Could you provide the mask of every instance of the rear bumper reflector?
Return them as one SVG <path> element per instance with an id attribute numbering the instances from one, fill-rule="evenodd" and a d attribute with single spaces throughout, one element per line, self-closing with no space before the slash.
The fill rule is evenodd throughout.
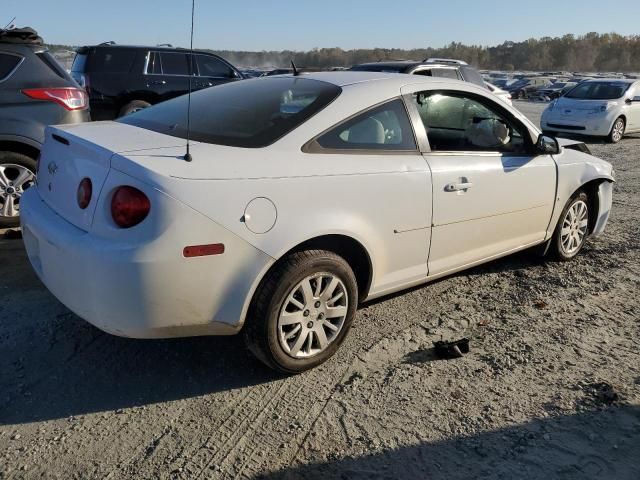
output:
<path id="1" fill-rule="evenodd" d="M 218 243 L 219 244 L 196 245 L 190 246 L 186 246 L 183 250 L 183 256 L 186 258 L 215 255 L 223 254 L 225 250 L 224 244 Z"/>

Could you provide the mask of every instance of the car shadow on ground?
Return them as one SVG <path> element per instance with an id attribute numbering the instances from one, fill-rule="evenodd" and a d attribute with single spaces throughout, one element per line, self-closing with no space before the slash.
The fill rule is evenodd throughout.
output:
<path id="1" fill-rule="evenodd" d="M 32 271 L 20 240 L 0 241 L 0 382 L 0 424 L 16 424 L 61 418 L 96 412 L 103 412 L 189 398 L 275 381 L 283 377 L 262 365 L 247 352 L 242 336 L 188 338 L 160 340 L 142 340 L 122 338 L 107 334 L 90 325 L 66 309 L 49 294 Z"/>
<path id="2" fill-rule="evenodd" d="M 291 467 L 253 477 L 262 480 L 327 479 L 371 480 L 386 479 L 444 479 L 449 480 L 479 478 L 494 479 L 512 478 L 541 479 L 635 479 L 640 478 L 640 465 L 637 461 L 640 456 L 640 406 L 594 406 L 589 410 L 584 410 L 577 414 L 537 419 L 527 423 L 468 436 L 460 435 L 450 440 L 385 449 L 355 457 L 346 457 Z"/>

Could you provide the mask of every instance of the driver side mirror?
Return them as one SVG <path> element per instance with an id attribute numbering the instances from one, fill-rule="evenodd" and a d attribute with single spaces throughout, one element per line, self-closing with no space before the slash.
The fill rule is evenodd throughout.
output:
<path id="1" fill-rule="evenodd" d="M 560 153 L 560 147 L 558 142 L 556 138 L 552 137 L 542 134 L 540 134 L 536 143 L 536 149 L 542 154 L 550 154 L 552 155 Z"/>

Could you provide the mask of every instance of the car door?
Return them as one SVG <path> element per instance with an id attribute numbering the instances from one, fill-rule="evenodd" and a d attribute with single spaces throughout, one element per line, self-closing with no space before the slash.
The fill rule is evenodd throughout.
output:
<path id="1" fill-rule="evenodd" d="M 160 102 L 187 93 L 189 88 L 189 59 L 186 53 L 169 51 L 151 51 L 148 56 L 145 68 L 145 72 L 147 76 L 147 88 L 153 92 L 158 96 Z"/>
<path id="2" fill-rule="evenodd" d="M 411 93 L 404 98 L 415 112 L 414 119 L 422 124 L 429 146 L 422 151 L 432 173 L 433 193 L 432 236 L 429 258 L 429 276 L 443 274 L 535 244 L 544 240 L 553 209 L 556 183 L 556 166 L 553 157 L 536 153 L 530 132 L 507 108 L 481 94 L 461 91 L 434 90 Z"/>
<path id="3" fill-rule="evenodd" d="M 416 145 L 414 134 L 404 103 L 399 97 L 358 113 L 323 133 L 303 147 L 303 153 L 323 154 L 319 160 L 326 172 L 332 172 L 327 178 L 334 185 L 332 194 L 322 189 L 323 178 L 317 178 L 315 189 L 309 193 L 310 198 L 323 203 L 325 209 L 335 201 L 339 205 L 340 221 L 348 221 L 350 230 L 357 231 L 362 228 L 375 260 L 374 276 L 370 293 L 376 296 L 424 281 L 428 274 L 427 260 L 430 239 L 431 199 L 431 182 L 429 169 Z M 281 109 L 290 115 L 312 100 L 302 95 L 284 99 Z M 348 213 L 341 209 L 346 205 Z"/>
<path id="4" fill-rule="evenodd" d="M 195 54 L 195 62 L 197 66 L 197 77 L 195 83 L 195 89 L 206 88 L 217 85 L 240 79 L 239 74 L 228 64 L 221 59 L 211 55 Z"/>
<path id="5" fill-rule="evenodd" d="M 626 106 L 627 126 L 626 131 L 636 131 L 640 130 L 640 82 L 636 82 L 631 87 L 626 98 L 632 101 Z"/>

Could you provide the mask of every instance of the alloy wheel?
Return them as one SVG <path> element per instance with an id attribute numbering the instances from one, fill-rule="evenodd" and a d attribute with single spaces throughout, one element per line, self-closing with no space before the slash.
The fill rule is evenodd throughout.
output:
<path id="1" fill-rule="evenodd" d="M 24 191 L 34 184 L 35 178 L 35 174 L 30 170 L 23 166 L 15 164 L 2 164 L 0 167 L 0 216 L 8 218 L 19 216 L 19 204 Z"/>
<path id="2" fill-rule="evenodd" d="M 560 236 L 561 245 L 563 250 L 566 255 L 570 256 L 577 252 L 581 247 L 587 234 L 588 222 L 588 209 L 587 205 L 584 201 L 580 200 L 571 205 L 565 215 L 562 225 Z"/>
<path id="3" fill-rule="evenodd" d="M 623 136 L 625 127 L 624 121 L 622 119 L 618 119 L 615 123 L 613 127 L 611 136 L 613 141 L 617 142 L 621 140 Z"/>
<path id="4" fill-rule="evenodd" d="M 334 274 L 328 273 L 316 273 L 305 278 L 294 287 L 288 294 L 278 317 L 278 332 L 280 345 L 288 355 L 294 358 L 310 358 L 324 351 L 339 335 L 343 327 L 348 313 L 349 301 L 346 287 L 342 280 Z"/>

